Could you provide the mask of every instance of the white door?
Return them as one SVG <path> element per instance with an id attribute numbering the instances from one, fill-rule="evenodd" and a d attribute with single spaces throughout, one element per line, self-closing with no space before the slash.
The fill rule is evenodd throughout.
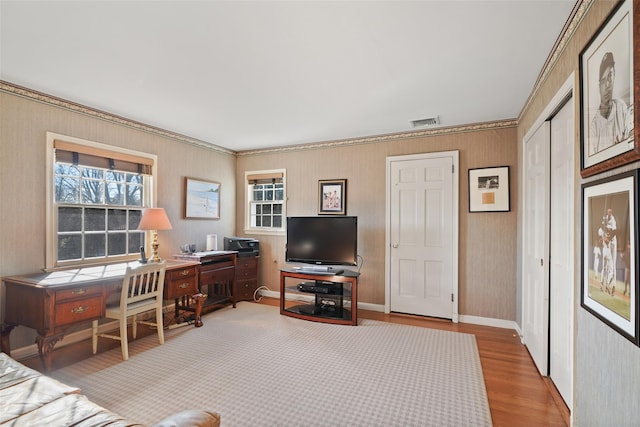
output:
<path id="1" fill-rule="evenodd" d="M 523 217 L 524 228 L 523 243 L 523 339 L 535 364 L 542 375 L 546 376 L 548 372 L 548 324 L 549 314 L 548 275 L 549 269 L 548 265 L 549 207 L 548 193 L 550 176 L 549 169 L 550 123 L 546 120 L 525 143 L 525 151 Z"/>
<path id="2" fill-rule="evenodd" d="M 392 157 L 387 159 L 388 214 L 387 233 L 388 297 L 389 311 L 399 312 L 457 320 L 457 262 L 458 240 L 457 236 L 458 218 L 458 156 L 457 152 L 433 153 L 421 155 Z"/>
<path id="3" fill-rule="evenodd" d="M 551 179 L 550 270 L 550 282 L 549 375 L 568 406 L 571 410 L 572 404 L 573 336 L 574 276 L 574 158 L 574 112 L 573 103 L 570 99 L 551 120 Z"/>

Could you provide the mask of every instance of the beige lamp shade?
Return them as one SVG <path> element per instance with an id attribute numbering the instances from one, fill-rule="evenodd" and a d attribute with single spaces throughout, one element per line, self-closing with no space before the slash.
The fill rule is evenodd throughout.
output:
<path id="1" fill-rule="evenodd" d="M 150 262 L 161 262 L 158 253 L 158 249 L 159 245 L 158 241 L 157 230 L 169 230 L 173 228 L 163 208 L 145 208 L 142 213 L 142 217 L 137 230 L 150 230 L 153 232 L 152 245 L 153 250 L 150 258 L 149 259 Z"/>
<path id="2" fill-rule="evenodd" d="M 143 210 L 143 211 L 141 220 L 138 227 L 138 230 L 169 230 L 173 228 L 166 213 L 163 208 L 147 208 Z"/>

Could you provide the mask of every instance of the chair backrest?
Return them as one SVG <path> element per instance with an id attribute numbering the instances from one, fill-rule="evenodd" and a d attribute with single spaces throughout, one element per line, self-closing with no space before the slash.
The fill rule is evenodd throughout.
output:
<path id="1" fill-rule="evenodd" d="M 158 263 L 143 264 L 133 267 L 127 267 L 123 282 L 120 303 L 122 308 L 129 304 L 140 301 L 162 299 L 166 265 L 166 261 Z"/>

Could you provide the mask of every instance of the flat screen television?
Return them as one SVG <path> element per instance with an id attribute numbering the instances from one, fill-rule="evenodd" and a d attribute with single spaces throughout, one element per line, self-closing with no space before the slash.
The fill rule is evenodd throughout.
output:
<path id="1" fill-rule="evenodd" d="M 287 217 L 286 230 L 287 241 L 286 246 L 286 262 L 297 262 L 318 265 L 334 265 L 357 266 L 357 217 L 351 216 L 319 217 Z"/>

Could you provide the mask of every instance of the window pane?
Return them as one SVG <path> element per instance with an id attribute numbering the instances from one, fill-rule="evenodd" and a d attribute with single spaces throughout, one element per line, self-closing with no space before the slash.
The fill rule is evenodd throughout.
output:
<path id="1" fill-rule="evenodd" d="M 112 181 L 123 182 L 125 174 L 123 172 L 119 172 L 111 170 L 107 170 L 106 173 L 105 179 L 109 181 Z"/>
<path id="2" fill-rule="evenodd" d="M 256 204 L 255 207 L 255 213 L 256 215 L 260 215 L 262 212 L 262 205 L 258 204 Z"/>
<path id="3" fill-rule="evenodd" d="M 82 176 L 85 178 L 102 179 L 104 178 L 104 171 L 101 169 L 97 169 L 85 167 L 81 168 L 82 172 Z"/>
<path id="4" fill-rule="evenodd" d="M 281 201 L 284 200 L 284 189 L 282 188 L 276 189 L 274 201 L 275 200 Z"/>
<path id="5" fill-rule="evenodd" d="M 129 232 L 129 253 L 131 254 L 140 253 L 140 247 L 144 246 L 144 232 Z"/>
<path id="6" fill-rule="evenodd" d="M 80 183 L 79 179 L 68 177 L 56 176 L 54 182 L 55 187 L 54 192 L 54 198 L 55 202 L 73 203 L 77 203 L 79 199 L 79 193 Z"/>
<path id="7" fill-rule="evenodd" d="M 273 207 L 273 214 L 276 215 L 282 215 L 282 205 L 280 204 L 274 204 Z"/>
<path id="8" fill-rule="evenodd" d="M 282 226 L 282 217 L 280 216 L 274 216 L 273 219 L 273 227 L 277 228 L 281 228 Z"/>
<path id="9" fill-rule="evenodd" d="M 138 210 L 130 210 L 128 211 L 129 215 L 129 224 L 128 229 L 131 230 L 135 230 L 137 229 L 141 219 L 142 211 Z"/>
<path id="10" fill-rule="evenodd" d="M 272 205 L 268 204 L 264 204 L 263 206 L 262 204 L 262 214 L 265 215 L 270 215 L 272 211 Z"/>
<path id="11" fill-rule="evenodd" d="M 122 255 L 126 254 L 126 240 L 127 236 L 126 233 L 108 233 L 108 256 L 118 255 Z"/>
<path id="12" fill-rule="evenodd" d="M 126 206 L 143 206 L 143 187 L 139 185 L 127 185 Z"/>
<path id="13" fill-rule="evenodd" d="M 80 171 L 78 167 L 70 164 L 60 163 L 56 163 L 55 169 L 54 173 L 57 175 L 67 175 L 79 177 L 80 175 Z"/>
<path id="14" fill-rule="evenodd" d="M 106 204 L 113 205 L 124 205 L 124 188 L 125 188 L 124 184 L 119 184 L 112 182 L 107 183 Z"/>
<path id="15" fill-rule="evenodd" d="M 143 175 L 133 174 L 128 174 L 127 173 L 126 178 L 127 183 L 134 184 L 138 184 L 142 185 L 144 176 Z"/>
<path id="16" fill-rule="evenodd" d="M 82 231 L 82 208 L 68 207 L 59 207 L 58 210 L 58 232 L 75 231 Z"/>
<path id="17" fill-rule="evenodd" d="M 105 209 L 87 208 L 84 214 L 84 231 L 101 231 L 105 230 L 105 221 L 106 211 Z"/>
<path id="18" fill-rule="evenodd" d="M 274 196 L 274 191 L 272 190 L 268 190 L 266 191 L 265 200 L 267 200 L 272 201 Z"/>
<path id="19" fill-rule="evenodd" d="M 260 216 L 256 216 L 255 219 L 255 226 L 257 227 L 261 227 L 262 225 L 261 217 Z"/>
<path id="20" fill-rule="evenodd" d="M 263 199 L 263 191 L 260 189 L 254 189 L 253 194 L 253 200 L 258 201 L 262 201 Z"/>
<path id="21" fill-rule="evenodd" d="M 58 260 L 65 260 L 80 259 L 81 257 L 82 235 L 58 235 Z"/>
<path id="22" fill-rule="evenodd" d="M 104 184 L 102 181 L 86 179 L 82 181 L 82 204 L 103 204 L 104 196 Z"/>
<path id="23" fill-rule="evenodd" d="M 127 211 L 123 209 L 108 209 L 108 231 L 115 230 L 126 230 L 126 217 Z"/>
<path id="24" fill-rule="evenodd" d="M 271 227 L 271 217 L 269 216 L 263 216 L 262 219 L 262 226 L 265 227 Z"/>
<path id="25" fill-rule="evenodd" d="M 85 245 L 85 258 L 100 257 L 105 257 L 105 250 L 106 234 L 86 234 L 84 239 Z"/>

